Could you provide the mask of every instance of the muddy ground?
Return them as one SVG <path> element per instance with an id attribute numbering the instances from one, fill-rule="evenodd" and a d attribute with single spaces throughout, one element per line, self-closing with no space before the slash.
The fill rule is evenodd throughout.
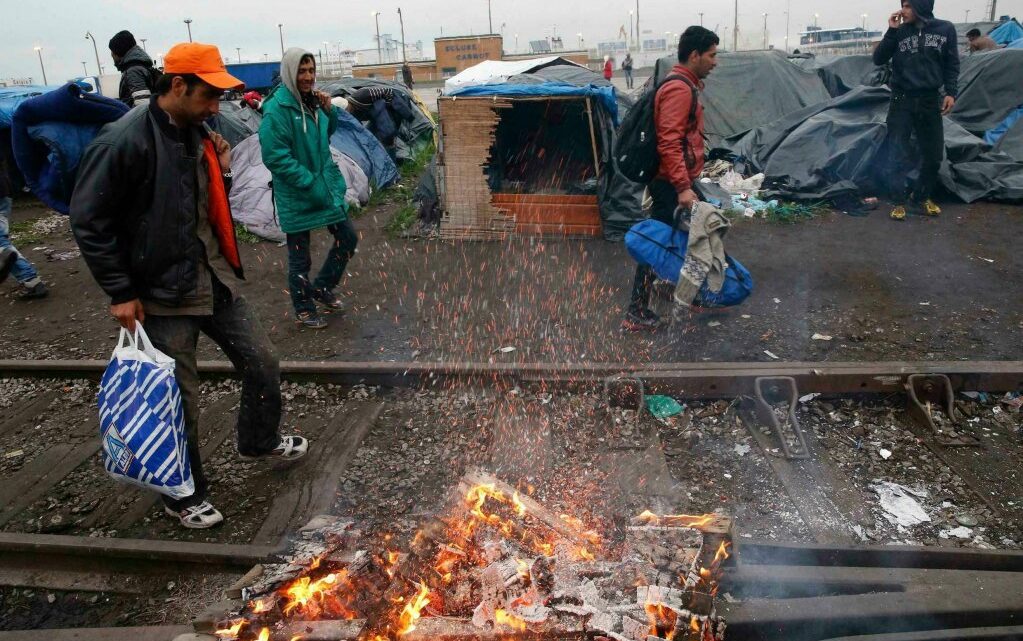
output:
<path id="1" fill-rule="evenodd" d="M 751 270 L 757 289 L 744 305 L 724 312 L 694 316 L 690 323 L 651 334 L 623 335 L 619 330 L 635 267 L 622 244 L 596 240 L 547 240 L 519 238 L 503 242 L 450 242 L 394 239 L 382 230 L 396 208 L 392 204 L 370 211 L 354 221 L 362 240 L 340 289 L 350 308 L 321 331 L 301 330 L 293 323 L 285 276 L 285 249 L 272 243 L 242 244 L 248 280 L 238 288 L 253 301 L 282 357 L 289 360 L 549 361 L 771 361 L 768 351 L 783 361 L 947 360 L 1019 360 L 1022 356 L 1023 298 L 1015 295 L 1023 265 L 1017 240 L 1023 233 L 1023 207 L 979 202 L 973 205 L 947 204 L 941 218 L 891 222 L 882 209 L 862 219 L 834 212 L 808 222 L 784 225 L 763 220 L 740 220 L 727 237 L 728 250 Z M 28 200 L 19 200 L 13 216 L 16 225 L 42 221 L 20 245 L 53 290 L 48 300 L 16 302 L 9 282 L 0 295 L 5 330 L 0 334 L 0 354 L 5 358 L 107 358 L 116 336 L 105 298 L 79 257 L 58 260 L 75 245 L 63 218 L 54 218 Z M 327 234 L 316 233 L 314 262 L 322 258 Z M 202 356 L 222 357 L 203 339 Z M 812 339 L 814 334 L 833 337 L 830 341 Z"/>

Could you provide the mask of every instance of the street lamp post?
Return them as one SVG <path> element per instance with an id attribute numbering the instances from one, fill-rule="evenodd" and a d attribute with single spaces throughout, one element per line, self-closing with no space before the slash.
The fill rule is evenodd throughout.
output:
<path id="1" fill-rule="evenodd" d="M 738 0 L 735 0 L 734 18 L 733 29 L 733 51 L 737 51 L 738 33 Z"/>
<path id="2" fill-rule="evenodd" d="M 861 14 L 862 22 L 862 30 L 866 32 L 866 21 L 868 17 L 868 14 L 864 13 L 865 14 Z"/>
<path id="3" fill-rule="evenodd" d="M 514 34 L 515 42 L 515 54 L 519 53 L 518 52 L 518 44 L 519 34 L 515 33 L 517 34 Z"/>
<path id="4" fill-rule="evenodd" d="M 380 11 L 374 11 L 370 14 L 375 18 L 376 26 L 376 38 L 378 53 L 378 64 L 382 64 L 384 62 L 382 56 L 382 48 L 380 34 L 379 19 Z"/>
<path id="5" fill-rule="evenodd" d="M 191 20 L 193 19 L 185 19 L 184 22 L 186 25 L 188 32 L 189 43 L 190 42 L 192 42 L 192 36 L 190 26 L 193 21 Z"/>
<path id="6" fill-rule="evenodd" d="M 407 62 L 406 58 L 405 45 L 405 38 L 403 24 L 403 18 L 400 6 L 397 10 L 399 16 L 400 26 L 401 39 L 402 53 L 402 58 L 403 64 Z"/>
<path id="7" fill-rule="evenodd" d="M 97 67 L 97 77 L 102 76 L 102 69 L 99 56 L 98 49 L 95 38 L 88 30 L 84 38 L 91 39 L 93 44 Z"/>
<path id="8" fill-rule="evenodd" d="M 41 55 L 42 47 L 38 46 L 34 47 L 34 49 L 37 52 L 41 68 L 43 79 L 43 85 L 47 85 L 48 83 L 42 57 Z"/>
<path id="9" fill-rule="evenodd" d="M 493 34 L 492 19 L 492 4 L 491 0 L 488 0 L 488 19 L 489 29 L 488 34 Z"/>
<path id="10" fill-rule="evenodd" d="M 83 61 L 80 63 L 83 64 L 83 75 L 86 75 L 87 77 L 88 73 L 86 63 L 87 62 Z"/>
<path id="11" fill-rule="evenodd" d="M 637 51 L 642 51 L 642 41 L 640 29 L 640 19 L 639 4 L 639 0 L 636 0 L 635 18 L 636 40 L 637 47 Z"/>
<path id="12" fill-rule="evenodd" d="M 815 13 L 814 16 L 814 26 L 816 29 L 819 25 L 818 22 L 820 15 L 817 13 Z"/>
<path id="13" fill-rule="evenodd" d="M 700 20 L 700 26 L 703 27 L 704 25 L 704 12 L 699 12 Z"/>
<path id="14" fill-rule="evenodd" d="M 764 20 L 763 33 L 763 47 L 766 51 L 768 48 L 768 40 L 767 21 L 768 13 L 764 11 L 763 16 Z"/>
<path id="15" fill-rule="evenodd" d="M 791 51 L 789 43 L 790 33 L 790 22 L 791 4 L 791 0 L 788 0 L 787 7 L 785 12 L 786 18 L 786 30 L 785 41 L 786 55 Z"/>
<path id="16" fill-rule="evenodd" d="M 241 61 L 240 52 L 240 47 L 236 47 L 237 57 L 238 62 L 240 65 Z"/>
<path id="17" fill-rule="evenodd" d="M 147 38 L 140 38 L 142 45 L 144 51 L 147 52 L 146 45 Z"/>
<path id="18" fill-rule="evenodd" d="M 578 40 L 577 45 L 578 49 L 582 50 L 583 34 L 581 33 L 577 33 L 577 38 Z"/>
<path id="19" fill-rule="evenodd" d="M 969 16 L 970 10 L 966 8 L 965 13 L 964 23 L 968 23 L 969 21 Z"/>
<path id="20" fill-rule="evenodd" d="M 279 34 L 281 51 L 282 61 L 283 61 L 284 52 L 283 31 L 283 23 L 278 23 Z"/>
<path id="21" fill-rule="evenodd" d="M 630 23 L 629 34 L 629 38 L 632 42 L 631 43 L 634 48 L 636 42 L 635 35 L 633 29 L 633 23 L 634 11 L 630 9 L 629 12 L 629 19 Z"/>

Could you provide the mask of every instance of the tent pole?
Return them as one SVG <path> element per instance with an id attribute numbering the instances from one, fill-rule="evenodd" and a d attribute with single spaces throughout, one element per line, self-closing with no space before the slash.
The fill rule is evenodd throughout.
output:
<path id="1" fill-rule="evenodd" d="M 596 139 L 592 112 L 591 101 L 590 97 L 586 97 L 585 101 L 591 139 L 594 164 L 596 176 L 599 178 L 600 174 L 600 170 Z"/>

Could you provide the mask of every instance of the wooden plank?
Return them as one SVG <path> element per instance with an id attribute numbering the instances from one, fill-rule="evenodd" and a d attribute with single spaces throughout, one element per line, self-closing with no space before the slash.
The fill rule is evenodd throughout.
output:
<path id="1" fill-rule="evenodd" d="M 505 209 L 515 216 L 516 225 L 530 224 L 550 225 L 599 226 L 601 221 L 599 211 L 596 206 L 586 205 L 532 205 L 510 204 L 496 206 Z"/>
<path id="2" fill-rule="evenodd" d="M 596 237 L 601 235 L 602 231 L 599 226 L 583 225 L 562 225 L 552 224 L 548 225 L 528 224 L 516 225 L 516 232 L 523 235 L 555 236 L 570 237 Z"/>
<path id="3" fill-rule="evenodd" d="M 547 204 L 565 204 L 598 206 L 598 200 L 596 196 L 574 194 L 508 193 L 494 192 L 492 196 L 492 202 L 496 203 Z"/>
<path id="4" fill-rule="evenodd" d="M 28 568 L 22 568 L 2 567 L 0 571 L 0 586 L 20 588 L 30 588 L 59 591 L 123 593 L 130 594 L 138 593 L 138 589 L 129 589 L 122 579 L 101 575 L 91 572 L 82 572 L 59 570 L 40 570 Z"/>
<path id="5" fill-rule="evenodd" d="M 230 411 L 233 406 L 238 403 L 240 398 L 238 394 L 230 394 L 212 403 L 202 414 L 200 418 L 200 429 L 205 431 L 212 430 L 212 434 L 200 448 L 200 456 L 203 461 L 209 460 L 220 446 L 225 442 L 236 429 L 235 415 Z M 155 492 L 147 492 L 133 488 L 137 500 L 116 519 L 114 528 L 120 530 L 130 527 L 150 513 L 161 501 L 160 495 Z M 123 501 L 118 504 L 123 506 Z"/>
<path id="6" fill-rule="evenodd" d="M 295 475 L 289 478 L 289 487 L 278 490 L 267 518 L 253 539 L 254 543 L 273 543 L 306 523 L 312 516 L 330 511 L 338 484 L 352 457 L 382 409 L 383 402 L 362 402 L 354 405 L 351 411 L 335 415 L 322 434 L 327 438 L 312 448 L 303 464 L 306 470 L 312 471 L 311 475 Z"/>
<path id="7" fill-rule="evenodd" d="M 58 395 L 58 390 L 48 390 L 31 400 L 26 404 L 12 409 L 13 413 L 0 424 L 0 437 L 6 436 L 10 432 L 20 425 L 31 421 L 48 409 L 49 406 Z"/>
<path id="8" fill-rule="evenodd" d="M 146 627 L 90 628 L 30 630 L 0 632 L 0 641 L 171 641 L 192 631 L 190 626 L 148 626 Z"/>
<path id="9" fill-rule="evenodd" d="M 4 483 L 0 495 L 0 503 L 3 507 L 0 511 L 0 526 L 7 524 L 33 503 L 47 494 L 52 487 L 99 450 L 98 439 L 91 439 L 77 444 L 59 443 L 43 452 Z"/>
<path id="10" fill-rule="evenodd" d="M 187 563 L 249 568 L 256 564 L 266 562 L 281 551 L 281 546 L 240 545 L 157 540 L 110 538 L 28 534 L 0 532 L 0 553 L 97 558 Z"/>
<path id="11" fill-rule="evenodd" d="M 597 142 L 593 120 L 592 107 L 592 102 L 589 96 L 587 96 L 585 102 L 586 110 L 588 121 L 590 137 L 591 140 L 595 174 L 599 178 L 601 171 L 597 146 Z"/>

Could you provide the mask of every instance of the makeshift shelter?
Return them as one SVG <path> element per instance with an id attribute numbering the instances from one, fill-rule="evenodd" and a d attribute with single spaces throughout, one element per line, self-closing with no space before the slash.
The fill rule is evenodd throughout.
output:
<path id="1" fill-rule="evenodd" d="M 258 132 L 262 117 L 261 113 L 238 101 L 221 101 L 219 113 L 212 120 L 211 129 L 219 133 L 234 147 L 250 136 Z"/>
<path id="2" fill-rule="evenodd" d="M 998 44 L 1003 45 L 1007 45 L 1023 38 L 1023 27 L 1013 18 L 1002 23 L 987 34 Z"/>
<path id="3" fill-rule="evenodd" d="M 1023 73 L 1023 50 L 1003 49 L 984 52 L 963 58 L 959 81 L 959 95 L 951 116 L 957 122 L 975 135 L 982 136 L 989 130 L 997 126 L 1011 113 L 1023 104 Z"/>
<path id="4" fill-rule="evenodd" d="M 407 161 L 415 158 L 421 150 L 435 140 L 436 124 L 430 111 L 414 92 L 401 83 L 373 79 L 348 78 L 324 82 L 319 88 L 333 97 L 341 96 L 345 98 L 361 88 L 373 86 L 384 86 L 407 96 L 413 107 L 413 120 L 401 122 L 396 143 L 396 155 L 399 161 Z"/>
<path id="5" fill-rule="evenodd" d="M 445 93 L 449 94 L 459 89 L 486 84 L 498 84 L 508 82 L 511 78 L 525 74 L 532 74 L 548 67 L 573 67 L 584 72 L 593 73 L 584 67 L 559 56 L 550 56 L 525 60 L 505 61 L 485 61 L 471 67 L 450 78 L 445 81 Z"/>
<path id="6" fill-rule="evenodd" d="M 626 181 L 615 169 L 611 154 L 620 110 L 632 105 L 630 101 L 620 101 L 613 87 L 588 69 L 563 61 L 558 64 L 530 65 L 530 72 L 509 77 L 503 82 L 464 86 L 439 100 L 441 140 L 436 171 L 441 214 L 440 235 L 447 237 L 480 239 L 503 238 L 512 233 L 620 238 L 635 221 L 642 218 L 642 187 Z"/>
<path id="7" fill-rule="evenodd" d="M 890 69 L 874 65 L 871 55 L 823 56 L 816 56 L 809 54 L 789 57 L 789 62 L 803 69 L 817 73 L 831 97 L 843 95 L 860 86 L 880 86 L 889 81 Z"/>
<path id="8" fill-rule="evenodd" d="M 343 110 L 339 110 L 338 128 L 330 139 L 331 146 L 351 157 L 359 166 L 377 189 L 382 189 L 400 180 L 400 175 L 395 164 L 377 138 L 366 129 L 358 119 Z"/>

